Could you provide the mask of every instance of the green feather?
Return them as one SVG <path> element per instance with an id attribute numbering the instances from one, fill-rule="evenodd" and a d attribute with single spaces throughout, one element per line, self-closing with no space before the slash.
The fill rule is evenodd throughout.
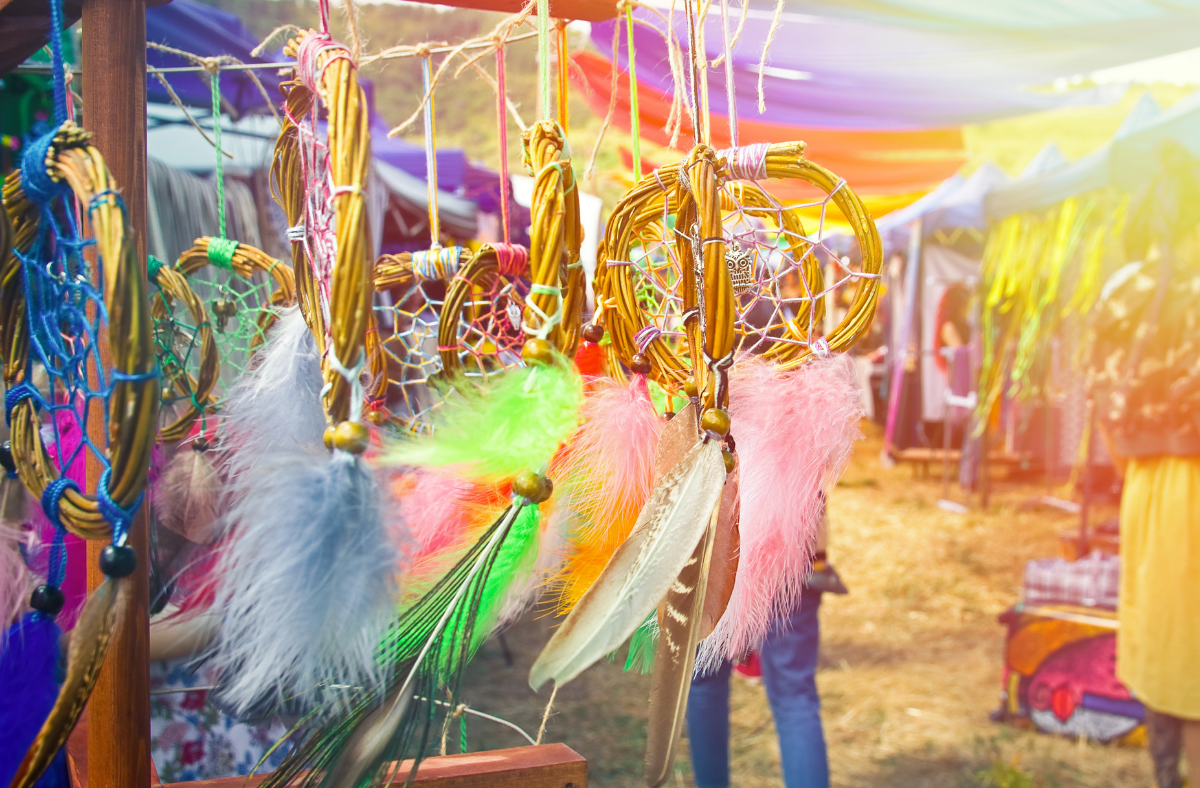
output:
<path id="1" fill-rule="evenodd" d="M 624 671 L 636 671 L 643 675 L 651 673 L 653 669 L 659 634 L 657 622 L 657 611 L 653 611 L 631 637 L 626 661 L 624 667 Z"/>
<path id="2" fill-rule="evenodd" d="M 469 393 L 449 399 L 435 414 L 432 433 L 387 446 L 380 461 L 385 464 L 433 467 L 454 467 L 464 475 L 479 478 L 507 479 L 526 469 L 540 470 L 545 468 L 560 445 L 575 428 L 583 394 L 581 379 L 575 370 L 561 359 L 550 365 L 526 367 L 506 373 L 485 390 L 462 387 Z"/>

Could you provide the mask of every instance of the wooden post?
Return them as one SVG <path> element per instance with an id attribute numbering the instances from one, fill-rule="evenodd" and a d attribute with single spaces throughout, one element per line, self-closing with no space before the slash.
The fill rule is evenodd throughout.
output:
<path id="1" fill-rule="evenodd" d="M 83 126 L 90 131 L 122 193 L 141 262 L 146 260 L 146 222 L 147 192 L 146 169 L 145 42 L 145 0 L 84 0 L 82 22 Z M 88 762 L 93 785 L 115 788 L 148 788 L 151 782 L 149 673 L 148 574 L 148 524 L 143 506 L 131 524 L 127 543 L 138 552 L 138 570 L 123 582 L 132 583 L 131 609 L 119 635 L 112 642 L 88 706 Z M 97 565 L 102 542 L 88 542 L 88 586 L 94 589 L 103 579 Z M 106 444 L 102 417 L 88 414 L 93 441 L 100 447 Z M 97 461 L 88 464 L 88 486 L 94 489 L 101 470 Z M 103 365 L 111 369 L 111 356 L 106 342 L 100 341 Z"/>

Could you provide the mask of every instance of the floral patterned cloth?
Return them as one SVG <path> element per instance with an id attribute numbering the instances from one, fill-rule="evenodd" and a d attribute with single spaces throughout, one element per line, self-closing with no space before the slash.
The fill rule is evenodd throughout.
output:
<path id="1" fill-rule="evenodd" d="M 162 783 L 182 782 L 248 775 L 267 751 L 288 732 L 279 718 L 268 724 L 254 725 L 236 722 L 209 702 L 206 688 L 216 683 L 216 671 L 203 667 L 193 673 L 190 669 L 190 660 L 151 663 L 151 705 L 151 731 L 152 757 Z M 255 773 L 269 773 L 281 763 L 289 748 L 285 745 L 278 748 Z M 193 687 L 197 690 L 165 693 L 161 690 L 186 690 Z"/>

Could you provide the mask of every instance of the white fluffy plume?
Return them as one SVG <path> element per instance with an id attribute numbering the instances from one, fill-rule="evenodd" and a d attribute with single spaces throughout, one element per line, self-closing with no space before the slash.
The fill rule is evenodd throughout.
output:
<path id="1" fill-rule="evenodd" d="M 373 657 L 393 613 L 396 556 L 385 531 L 379 487 L 361 459 L 337 450 L 331 456 L 321 442 L 324 421 L 320 404 L 321 375 L 315 346 L 297 312 L 282 317 L 254 369 L 239 386 L 228 409 L 222 446 L 231 480 L 232 503 L 225 516 L 226 541 L 217 569 L 216 607 L 223 619 L 210 660 L 223 671 L 218 699 L 237 714 L 264 715 L 286 700 L 290 708 L 306 709 L 316 704 L 328 684 L 372 687 L 382 680 Z"/>

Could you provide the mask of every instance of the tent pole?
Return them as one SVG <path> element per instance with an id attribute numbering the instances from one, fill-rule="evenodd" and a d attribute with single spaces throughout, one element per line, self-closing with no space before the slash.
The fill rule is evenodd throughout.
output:
<path id="1" fill-rule="evenodd" d="M 137 246 L 137 260 L 146 261 L 146 212 L 147 208 L 145 58 L 146 37 L 144 0 L 83 0 L 82 35 L 83 125 L 90 131 L 122 193 Z M 148 788 L 151 783 L 150 734 L 148 576 L 148 524 L 144 505 L 132 521 L 127 541 L 138 553 L 138 569 L 123 582 L 132 584 L 130 606 L 124 626 L 112 641 L 88 706 L 88 768 L 90 785 L 107 788 Z M 88 587 L 95 588 L 104 579 L 97 566 L 102 542 L 88 542 Z M 106 445 L 102 418 L 88 419 L 96 445 Z M 101 467 L 93 460 L 88 467 L 89 488 L 97 483 Z M 112 366 L 111 353 L 106 341 L 101 338 L 100 351 L 104 366 Z"/>

